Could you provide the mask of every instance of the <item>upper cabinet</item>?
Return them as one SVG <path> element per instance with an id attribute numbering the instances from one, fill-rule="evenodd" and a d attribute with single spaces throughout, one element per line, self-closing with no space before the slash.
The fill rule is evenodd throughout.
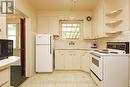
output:
<path id="1" fill-rule="evenodd" d="M 92 39 L 92 21 L 87 21 L 89 20 L 85 19 L 83 25 L 83 39 Z"/>
<path id="2" fill-rule="evenodd" d="M 81 36 L 82 38 L 80 39 L 91 39 L 92 24 L 92 20 L 87 20 L 87 17 L 90 17 L 88 16 L 92 17 L 92 11 L 71 11 L 73 12 L 69 11 L 39 11 L 37 15 L 37 32 L 40 33 L 50 33 L 58 37 L 58 36 L 62 35 L 60 34 L 61 32 L 61 25 L 60 20 L 67 20 L 72 21 L 83 20 L 81 28 Z"/>
<path id="3" fill-rule="evenodd" d="M 49 18 L 49 32 L 55 35 L 59 35 L 59 22 L 58 17 L 54 16 L 50 17 Z"/>
<path id="4" fill-rule="evenodd" d="M 102 0 L 100 0 L 96 8 L 93 13 L 93 30 L 92 34 L 93 32 L 93 37 L 94 39 L 104 37 L 105 36 L 104 23 L 104 1 Z"/>
<path id="5" fill-rule="evenodd" d="M 38 17 L 38 33 L 50 33 L 54 35 L 58 35 L 59 33 L 59 22 L 57 17 L 53 16 L 42 16 Z"/>

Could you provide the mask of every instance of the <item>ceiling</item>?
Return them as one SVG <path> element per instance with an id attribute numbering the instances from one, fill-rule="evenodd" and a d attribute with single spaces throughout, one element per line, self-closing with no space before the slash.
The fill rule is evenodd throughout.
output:
<path id="1" fill-rule="evenodd" d="M 31 5 L 37 10 L 50 10 L 59 11 L 60 10 L 65 11 L 72 10 L 81 11 L 94 9 L 98 1 L 99 0 L 28 0 Z"/>

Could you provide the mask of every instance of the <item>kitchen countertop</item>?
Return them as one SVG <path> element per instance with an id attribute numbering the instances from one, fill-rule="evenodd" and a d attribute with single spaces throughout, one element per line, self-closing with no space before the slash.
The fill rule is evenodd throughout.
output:
<path id="1" fill-rule="evenodd" d="M 12 64 L 19 60 L 21 58 L 16 56 L 12 56 L 6 59 L 0 60 L 0 70 L 8 67 Z"/>
<path id="2" fill-rule="evenodd" d="M 66 49 L 54 49 L 57 50 L 85 50 L 90 51 L 92 49 L 87 48 L 89 49 L 80 49 L 74 48 L 76 49 L 68 48 Z"/>

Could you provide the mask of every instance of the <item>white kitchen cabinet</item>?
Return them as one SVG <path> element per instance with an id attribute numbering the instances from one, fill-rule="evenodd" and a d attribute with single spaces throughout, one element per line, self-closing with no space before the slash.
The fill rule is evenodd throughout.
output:
<path id="1" fill-rule="evenodd" d="M 0 60 L 0 87 L 10 87 L 10 65 L 11 65 L 20 59 L 20 58 L 15 56 L 11 56 L 6 59 Z"/>
<path id="2" fill-rule="evenodd" d="M 55 68 L 56 70 L 60 70 L 65 69 L 65 51 L 61 50 L 56 50 L 55 53 Z"/>
<path id="3" fill-rule="evenodd" d="M 93 22 L 93 38 L 100 38 L 105 36 L 105 32 L 103 31 L 105 31 L 104 26 L 104 4 L 103 6 L 104 2 L 105 1 L 101 0 L 98 2 L 98 4 L 95 10 L 94 9 Z"/>
<path id="4" fill-rule="evenodd" d="M 0 82 L 0 87 L 10 87 L 10 68 L 6 68 L 2 70 L 0 70 L 0 79 L 1 77 Z"/>
<path id="5" fill-rule="evenodd" d="M 48 26 L 49 22 L 49 17 L 43 16 L 39 17 L 38 18 L 38 33 L 48 33 L 49 31 L 49 24 Z"/>
<path id="6" fill-rule="evenodd" d="M 55 17 L 51 16 L 53 17 L 47 16 L 39 16 L 38 19 L 38 33 L 50 33 L 55 35 L 59 35 L 59 23 L 58 18 L 54 16 Z"/>
<path id="7" fill-rule="evenodd" d="M 68 70 L 80 70 L 80 54 L 78 54 L 76 50 L 71 50 L 66 52 L 65 63 L 65 69 Z"/>
<path id="8" fill-rule="evenodd" d="M 90 57 L 91 59 L 89 52 L 87 51 L 83 51 L 81 57 L 81 68 L 83 71 L 90 72 Z"/>
<path id="9" fill-rule="evenodd" d="M 92 37 L 92 21 L 90 21 L 84 20 L 83 26 L 84 24 L 83 29 L 83 39 L 91 39 Z"/>
<path id="10" fill-rule="evenodd" d="M 58 18 L 54 16 L 55 17 L 49 17 L 49 33 L 51 33 L 55 35 L 59 35 L 59 22 Z"/>
<path id="11" fill-rule="evenodd" d="M 75 70 L 80 70 L 81 65 L 80 67 L 81 63 L 80 65 L 81 61 L 80 63 L 81 59 L 79 58 L 81 58 L 80 54 L 81 56 L 80 51 L 77 50 L 77 52 L 76 50 L 72 57 L 72 69 Z"/>
<path id="12" fill-rule="evenodd" d="M 90 71 L 90 59 L 89 52 L 84 50 L 55 50 L 55 69 L 58 70 L 82 70 L 88 72 Z"/>
<path id="13" fill-rule="evenodd" d="M 67 53 L 66 51 L 65 64 L 65 70 L 72 70 L 73 64 L 72 66 L 73 61 L 72 63 L 73 59 L 73 54 L 72 52 L 71 54 L 69 50 Z"/>

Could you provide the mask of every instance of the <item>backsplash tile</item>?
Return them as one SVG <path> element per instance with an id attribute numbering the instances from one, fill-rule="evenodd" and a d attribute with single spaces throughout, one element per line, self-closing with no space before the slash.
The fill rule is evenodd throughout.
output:
<path id="1" fill-rule="evenodd" d="M 120 34 L 116 36 L 107 38 L 98 39 L 97 44 L 98 48 L 102 49 L 106 48 L 106 42 L 130 42 L 130 31 L 125 31 Z"/>

